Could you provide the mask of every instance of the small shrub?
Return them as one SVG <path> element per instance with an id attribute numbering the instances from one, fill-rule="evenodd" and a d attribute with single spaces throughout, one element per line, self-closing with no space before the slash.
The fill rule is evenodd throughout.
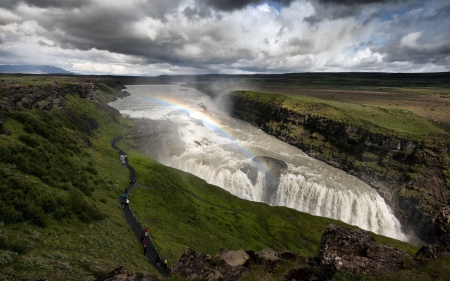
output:
<path id="1" fill-rule="evenodd" d="M 9 264 L 13 262 L 15 257 L 19 254 L 18 253 L 6 250 L 0 250 L 0 265 L 4 266 Z"/>
<path id="2" fill-rule="evenodd" d="M 39 140 L 36 138 L 30 135 L 20 135 L 18 139 L 29 146 L 33 147 L 37 147 L 39 144 Z"/>
<path id="3" fill-rule="evenodd" d="M 68 259 L 68 256 L 65 254 L 61 253 L 58 251 L 54 252 L 50 252 L 44 253 L 44 255 L 43 256 L 47 258 L 62 261 L 64 261 Z"/>

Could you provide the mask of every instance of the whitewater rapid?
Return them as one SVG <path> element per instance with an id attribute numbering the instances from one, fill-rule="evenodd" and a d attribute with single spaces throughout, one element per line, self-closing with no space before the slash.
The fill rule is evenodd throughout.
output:
<path id="1" fill-rule="evenodd" d="M 166 165 L 194 174 L 210 183 L 218 186 L 243 199 L 267 203 L 274 206 L 285 206 L 315 215 L 337 219 L 373 232 L 401 240 L 408 240 L 401 230 L 401 225 L 378 192 L 360 180 L 342 171 L 310 157 L 300 150 L 281 141 L 244 122 L 232 118 L 220 110 L 211 102 L 210 98 L 194 89 L 181 87 L 177 85 L 154 85 L 150 86 L 127 86 L 127 91 L 132 95 L 109 104 L 124 115 L 138 119 L 169 120 L 177 124 L 179 137 L 184 145 L 184 152 L 178 155 L 168 152 L 173 156 L 155 159 Z M 277 161 L 272 159 L 282 160 L 286 165 L 277 166 Z M 264 156 L 262 161 L 256 161 L 259 156 Z M 269 162 L 264 162 L 267 157 Z"/>

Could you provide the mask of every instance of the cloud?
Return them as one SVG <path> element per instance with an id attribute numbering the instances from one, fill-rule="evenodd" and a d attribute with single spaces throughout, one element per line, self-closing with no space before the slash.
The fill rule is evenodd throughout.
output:
<path id="1" fill-rule="evenodd" d="M 258 0 L 235 1 L 203 0 L 129 0 L 40 1 L 22 0 L 16 1 L 0 0 L 3 5 L 0 9 L 0 58 L 2 62 L 53 64 L 75 72 L 106 73 L 192 73 L 205 73 L 209 72 L 228 73 L 363 70 L 393 71 L 400 70 L 434 70 L 450 68 L 450 34 L 450 7 L 445 0 L 432 0 L 425 2 L 413 0 L 383 1 L 342 1 L 320 0 L 281 0 L 268 3 Z M 281 9 L 272 3 L 282 5 Z"/>
<path id="2" fill-rule="evenodd" d="M 214 8 L 215 10 L 224 11 L 231 11 L 243 9 L 249 5 L 258 5 L 266 2 L 267 1 L 259 0 L 197 0 L 197 3 L 201 5 L 206 5 L 206 6 Z M 289 6 L 295 0 L 272 0 L 273 3 L 277 3 L 283 6 Z"/>
<path id="3" fill-rule="evenodd" d="M 51 8 L 49 7 L 64 9 L 80 8 L 91 3 L 91 0 L 0 0 L 0 6 L 9 9 L 13 9 L 20 5 L 25 5 L 33 7 L 46 8 Z"/>
<path id="4" fill-rule="evenodd" d="M 415 64 L 426 64 L 430 63 L 440 65 L 450 65 L 450 37 L 447 31 L 450 30 L 450 5 L 446 5 L 434 10 L 428 10 L 424 8 L 413 10 L 400 17 L 396 17 L 388 27 L 390 30 L 390 40 L 378 49 L 380 52 L 385 54 L 385 60 L 388 62 L 409 62 Z"/>

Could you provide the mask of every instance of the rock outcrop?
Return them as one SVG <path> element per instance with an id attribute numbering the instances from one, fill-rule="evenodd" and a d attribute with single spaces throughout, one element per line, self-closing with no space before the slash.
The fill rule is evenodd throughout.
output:
<path id="1" fill-rule="evenodd" d="M 89 136 L 93 136 L 94 132 L 99 126 L 98 121 L 88 117 L 80 112 L 74 112 L 65 106 L 66 100 L 66 95 L 73 94 L 85 99 L 96 99 L 96 91 L 102 88 L 104 94 L 109 95 L 110 100 L 129 95 L 128 93 L 119 90 L 120 86 L 116 84 L 113 80 L 105 78 L 91 78 L 92 81 L 67 84 L 45 84 L 41 85 L 7 84 L 0 84 L 0 95 L 2 98 L 0 101 L 0 133 L 11 134 L 11 130 L 4 130 L 3 125 L 3 112 L 11 112 L 18 111 L 22 109 L 31 109 L 35 108 L 49 111 L 52 109 L 56 109 L 67 116 L 67 118 L 83 132 Z M 94 103 L 99 107 L 110 114 L 111 118 L 115 121 L 120 112 L 100 103 Z"/>
<path id="2" fill-rule="evenodd" d="M 175 267 L 174 272 L 178 272 L 181 276 L 190 280 L 237 280 L 244 274 L 249 271 L 244 265 L 249 258 L 245 251 L 240 250 L 236 251 L 220 250 L 214 258 L 208 255 L 203 254 L 190 249 L 189 248 L 182 256 Z"/>
<path id="3" fill-rule="evenodd" d="M 397 249 L 384 245 L 377 244 L 368 232 L 358 229 L 350 229 L 334 225 L 329 225 L 323 235 L 321 241 L 318 257 L 326 275 L 331 276 L 337 270 L 344 270 L 352 273 L 356 275 L 373 275 L 385 271 L 396 271 L 403 269 L 403 265 L 406 259 L 412 261 L 413 257 Z"/>
<path id="4" fill-rule="evenodd" d="M 214 280 L 229 281 L 238 280 L 243 276 L 251 271 L 252 265 L 256 265 L 271 274 L 281 260 L 288 260 L 294 263 L 298 255 L 291 252 L 286 252 L 279 254 L 275 251 L 271 249 L 264 249 L 258 252 L 247 250 L 230 250 L 220 249 L 214 257 L 189 249 L 182 256 L 174 269 L 173 273 L 189 280 Z M 297 276 L 302 275 L 315 276 L 314 278 L 300 280 L 315 280 L 316 275 L 311 271 L 301 268 L 290 273 L 290 276 Z M 294 280 L 292 278 L 288 280 Z"/>
<path id="5" fill-rule="evenodd" d="M 435 221 L 436 232 L 438 237 L 438 241 L 437 242 L 445 246 L 450 247 L 450 206 L 446 206 L 442 208 L 441 209 Z"/>

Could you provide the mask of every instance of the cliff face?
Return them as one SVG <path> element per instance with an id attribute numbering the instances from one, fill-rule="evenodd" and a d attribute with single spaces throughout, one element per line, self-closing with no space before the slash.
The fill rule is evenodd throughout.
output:
<path id="1" fill-rule="evenodd" d="M 436 217 L 449 202 L 448 179 L 446 183 L 449 154 L 448 147 L 426 144 L 371 132 L 364 128 L 303 112 L 299 113 L 284 107 L 279 103 L 273 102 L 261 101 L 241 95 L 237 92 L 230 95 L 228 101 L 232 116 L 241 119 L 261 128 L 265 132 L 301 149 L 312 157 L 322 160 L 359 178 L 378 190 L 393 210 L 406 229 L 413 229 L 420 239 L 430 242 L 436 242 L 438 238 L 442 243 L 448 243 L 448 231 L 440 231 L 444 228 L 448 230 L 448 225 L 440 225 Z"/>

